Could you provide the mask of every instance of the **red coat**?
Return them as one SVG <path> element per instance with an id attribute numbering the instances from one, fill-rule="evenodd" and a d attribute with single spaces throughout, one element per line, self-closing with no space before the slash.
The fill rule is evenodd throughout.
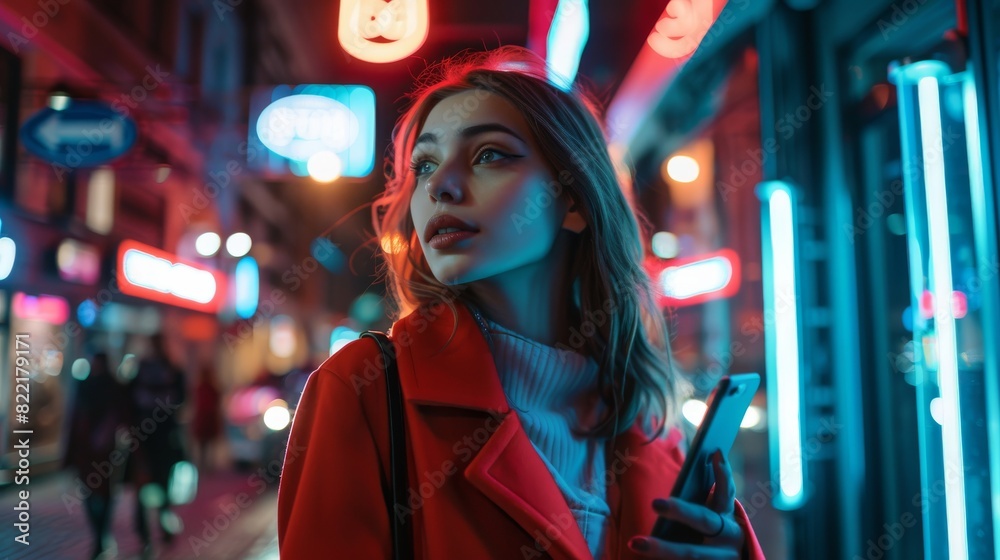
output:
<path id="1" fill-rule="evenodd" d="M 458 302 L 459 318 L 453 341 L 441 351 L 454 326 L 450 309 L 441 305 L 436 315 L 417 311 L 397 321 L 392 328 L 405 402 L 411 510 L 417 559 L 545 558 L 586 559 L 593 557 L 558 487 L 507 403 L 486 342 L 468 310 Z M 390 558 L 390 521 L 381 489 L 387 484 L 388 444 L 385 384 L 376 342 L 368 338 L 349 343 L 311 375 L 297 408 L 290 435 L 278 496 L 279 545 L 282 559 L 346 558 L 357 559 Z M 608 500 L 611 510 L 604 559 L 638 559 L 626 545 L 632 536 L 649 534 L 657 516 L 650 504 L 655 497 L 667 497 L 682 463 L 677 430 L 647 446 L 638 425 L 619 437 L 607 467 Z M 737 518 L 744 529 L 750 559 L 765 558 L 741 506 L 736 503 Z"/>

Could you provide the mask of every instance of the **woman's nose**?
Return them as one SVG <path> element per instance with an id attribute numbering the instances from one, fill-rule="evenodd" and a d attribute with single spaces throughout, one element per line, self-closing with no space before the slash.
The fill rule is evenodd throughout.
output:
<path id="1" fill-rule="evenodd" d="M 463 191 L 462 180 L 459 173 L 451 166 L 442 165 L 429 177 L 425 183 L 425 187 L 431 198 L 436 201 L 460 202 L 463 197 Z"/>

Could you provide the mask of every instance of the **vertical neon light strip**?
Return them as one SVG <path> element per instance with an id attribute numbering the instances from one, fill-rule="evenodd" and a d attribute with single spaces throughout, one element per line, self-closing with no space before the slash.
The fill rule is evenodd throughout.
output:
<path id="1" fill-rule="evenodd" d="M 549 81 L 566 91 L 570 90 L 577 74 L 581 56 L 589 36 L 589 15 L 588 0 L 560 0 L 551 21 L 546 47 Z"/>
<path id="2" fill-rule="evenodd" d="M 935 305 L 936 348 L 938 356 L 938 374 L 941 397 L 945 405 L 945 420 L 942 426 L 944 465 L 945 471 L 952 469 L 960 475 L 964 473 L 958 379 L 956 327 L 951 305 L 953 291 L 949 225 L 938 79 L 928 75 L 917 82 L 920 122 L 920 133 L 928 219 L 928 234 L 930 242 L 930 267 Z M 949 558 L 966 558 L 968 551 L 965 504 L 965 490 L 962 476 L 950 477 L 945 475 L 945 497 Z"/>
<path id="3" fill-rule="evenodd" d="M 969 171 L 976 249 L 977 254 L 984 255 L 995 254 L 990 247 L 990 236 L 986 213 L 991 204 L 986 201 L 987 181 L 982 159 L 982 148 L 979 124 L 978 99 L 973 75 L 970 70 L 966 75 L 963 88 L 964 112 L 966 131 Z M 994 485 L 1000 484 L 1000 426 L 997 422 L 987 421 L 991 478 Z M 989 323 L 991 317 L 997 317 L 993 291 L 985 285 L 983 290 L 984 330 L 986 340 L 995 339 L 994 330 Z M 1000 552 L 1000 492 L 994 490 L 991 497 L 993 516 L 994 550 Z M 988 409 L 994 406 L 996 395 L 1000 393 L 995 390 L 995 380 L 991 383 L 992 376 L 987 376 L 986 388 Z M 988 361 L 987 371 L 996 371 L 995 366 L 990 366 Z"/>
<path id="4" fill-rule="evenodd" d="M 790 185 L 780 181 L 770 181 L 759 185 L 759 196 L 765 204 L 766 211 L 763 222 L 765 239 L 764 254 L 764 289 L 765 313 L 774 320 L 765 321 L 768 375 L 767 381 L 769 414 L 773 428 L 770 434 L 772 477 L 778 488 L 778 493 L 774 499 L 774 507 L 786 510 L 800 508 L 805 498 L 805 467 L 802 454 L 801 399 L 801 362 L 799 346 L 800 312 L 798 306 L 798 296 L 794 201 Z"/>
<path id="5" fill-rule="evenodd" d="M 800 375 L 797 292 L 796 287 L 794 233 L 791 198 L 787 190 L 779 189 L 773 192 L 769 201 L 769 211 L 771 224 L 770 237 L 773 253 L 773 265 L 775 306 L 774 311 L 774 340 L 776 347 L 777 396 L 779 441 L 779 455 L 781 462 L 780 493 L 782 500 L 789 504 L 802 500 L 804 483 L 802 464 L 801 431 Z"/>
<path id="6" fill-rule="evenodd" d="M 234 274 L 235 309 L 238 316 L 245 319 L 249 319 L 256 313 L 259 297 L 259 266 L 253 257 L 245 256 L 238 261 Z"/>

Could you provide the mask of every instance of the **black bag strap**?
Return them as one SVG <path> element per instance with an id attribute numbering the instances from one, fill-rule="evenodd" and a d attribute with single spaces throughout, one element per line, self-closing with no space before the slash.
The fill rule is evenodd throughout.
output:
<path id="1" fill-rule="evenodd" d="M 395 358 L 394 346 L 386 334 L 378 331 L 364 331 L 358 338 L 368 337 L 374 339 L 379 346 L 385 365 L 385 377 L 386 381 L 389 423 L 390 487 L 386 502 L 392 525 L 392 533 L 393 557 L 398 560 L 413 559 L 413 534 L 405 522 L 403 512 L 407 511 L 405 502 L 408 483 L 408 473 L 406 455 L 404 416 L 401 385 Z"/>

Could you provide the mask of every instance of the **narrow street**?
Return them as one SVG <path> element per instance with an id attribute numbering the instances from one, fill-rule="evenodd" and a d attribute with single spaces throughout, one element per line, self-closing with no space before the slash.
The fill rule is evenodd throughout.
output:
<path id="1" fill-rule="evenodd" d="M 210 559 L 277 559 L 276 496 L 277 481 L 269 482 L 253 472 L 220 471 L 202 478 L 195 501 L 174 509 L 183 524 L 183 530 L 168 544 L 162 540 L 162 532 L 152 522 L 153 550 L 145 557 L 165 560 Z M 15 494 L 8 487 L 0 497 L 0 558 L 7 560 L 34 559 L 59 560 L 82 560 L 89 559 L 93 543 L 81 501 L 74 500 L 75 476 L 65 472 L 31 480 L 31 526 L 28 547 L 13 540 L 19 533 L 15 527 Z M 115 497 L 113 531 L 118 554 L 106 554 L 107 559 L 144 559 L 140 538 L 134 529 L 135 490 L 125 486 Z"/>

